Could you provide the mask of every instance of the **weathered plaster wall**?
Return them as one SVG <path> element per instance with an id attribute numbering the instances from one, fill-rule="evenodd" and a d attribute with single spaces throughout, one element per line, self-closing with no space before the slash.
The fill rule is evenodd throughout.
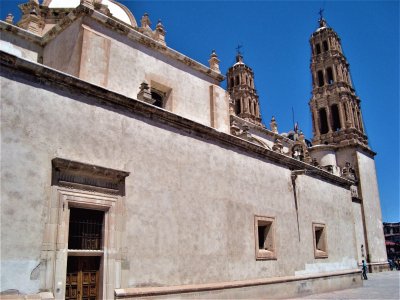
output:
<path id="1" fill-rule="evenodd" d="M 151 85 L 155 85 L 164 92 L 171 93 L 168 98 L 167 109 L 177 114 L 209 126 L 211 125 L 210 112 L 211 111 L 209 89 L 210 85 L 219 84 L 215 80 L 179 62 L 167 57 L 160 53 L 128 39 L 102 26 L 89 18 L 84 18 L 85 27 L 84 42 L 81 65 L 80 78 L 122 94 L 136 99 L 140 85 L 145 80 Z M 218 105 L 213 108 L 221 111 L 216 112 L 221 115 L 228 111 L 227 105 Z M 224 102 L 223 97 L 219 97 L 218 102 Z"/>
<path id="2" fill-rule="evenodd" d="M 367 234 L 369 253 L 371 262 L 387 262 L 387 257 L 384 239 L 382 219 L 379 194 L 377 183 L 375 164 L 374 159 L 358 151 L 356 155 L 357 159 L 363 201 L 365 216 L 366 236 Z"/>
<path id="3" fill-rule="evenodd" d="M 330 270 L 353 269 L 355 265 L 356 254 L 350 196 L 350 192 L 346 189 L 306 175 L 298 175 L 296 182 L 298 209 L 296 213 L 291 174 L 289 169 L 220 144 L 194 137 L 189 134 L 127 112 L 123 113 L 103 106 L 92 99 L 65 88 L 61 89 L 33 81 L 33 77 L 25 78 L 2 69 L 2 138 L 2 198 L 1 221 L 2 273 L 8 276 L 0 278 L 2 289 L 16 288 L 26 292 L 33 292 L 40 287 L 39 280 L 32 278 L 32 267 L 39 263 L 44 224 L 49 213 L 47 208 L 50 200 L 51 170 L 51 158 L 58 157 L 130 172 L 126 180 L 126 229 L 127 257 L 122 263 L 121 283 L 121 287 L 150 285 L 155 286 L 226 281 L 311 273 Z M 276 244 L 277 260 L 255 261 L 254 215 L 276 217 Z M 326 223 L 329 252 L 328 259 L 314 259 L 312 222 Z M 13 263 L 17 259 L 22 267 L 15 269 Z"/>
<path id="4" fill-rule="evenodd" d="M 42 48 L 38 45 L 28 41 L 24 39 L 19 36 L 12 34 L 6 31 L 1 31 L 0 38 L 0 50 L 25 59 L 36 62 L 38 61 L 38 57 L 42 54 Z"/>
<path id="5" fill-rule="evenodd" d="M 355 229 L 356 239 L 357 253 L 358 261 L 360 264 L 362 260 L 366 260 L 366 246 L 364 231 L 363 220 L 362 203 L 357 202 L 353 202 L 352 207 L 353 205 L 353 210 Z M 362 246 L 363 250 L 362 252 L 361 248 Z"/>
<path id="6" fill-rule="evenodd" d="M 82 23 L 82 17 L 73 23 L 52 40 L 44 47 L 43 58 L 43 64 L 53 68 L 77 77 L 79 76 L 82 47 L 83 32 Z"/>
<path id="7" fill-rule="evenodd" d="M 299 211 L 300 234 L 298 234 L 299 244 L 302 247 L 296 247 L 297 253 L 294 257 L 296 260 L 296 255 L 305 259 L 305 268 L 296 270 L 297 275 L 348 269 L 356 267 L 356 258 L 355 237 L 353 219 L 353 214 L 351 208 L 351 198 L 350 191 L 337 188 L 308 176 L 300 175 L 296 178 L 297 196 Z M 325 224 L 327 233 L 327 242 L 328 258 L 324 259 L 315 259 L 313 249 L 312 222 Z"/>

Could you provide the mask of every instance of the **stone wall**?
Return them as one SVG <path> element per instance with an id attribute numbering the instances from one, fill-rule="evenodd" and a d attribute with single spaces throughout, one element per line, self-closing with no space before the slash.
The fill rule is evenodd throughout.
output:
<path id="1" fill-rule="evenodd" d="M 229 123 L 228 114 L 229 110 L 225 90 L 219 87 L 219 81 L 205 74 L 193 69 L 188 61 L 188 65 L 167 56 L 152 48 L 130 39 L 103 26 L 89 17 L 78 19 L 47 44 L 44 49 L 44 64 L 59 70 L 78 77 L 84 80 L 132 98 L 137 98 L 142 81 L 146 81 L 150 86 L 166 94 L 165 109 L 205 125 L 215 127 L 228 133 Z M 215 92 L 210 94 L 210 86 L 214 88 Z"/>
<path id="2" fill-rule="evenodd" d="M 369 259 L 371 263 L 387 263 L 387 257 L 384 239 L 382 216 L 380 204 L 379 192 L 377 182 L 375 164 L 374 160 L 370 156 L 366 155 L 361 151 L 357 151 L 356 156 L 360 174 L 360 183 L 364 209 L 366 234 L 368 242 L 369 255 L 370 255 Z"/>
<path id="3" fill-rule="evenodd" d="M 51 160 L 56 157 L 128 172 L 121 223 L 126 227 L 120 237 L 121 266 L 112 272 L 116 288 L 196 284 L 327 272 L 355 269 L 357 260 L 350 193 L 344 181 L 322 171 L 319 176 L 303 172 L 294 177 L 288 166 L 312 167 L 277 154 L 251 151 L 253 146 L 221 132 L 217 134 L 193 122 L 178 118 L 167 112 L 154 113 L 147 116 L 134 110 L 146 105 L 131 99 L 131 108 L 106 102 L 114 97 L 110 91 L 105 98 L 92 97 L 88 88 L 84 94 L 68 85 L 57 84 L 8 68 L 2 68 L 2 130 L 2 200 L 1 221 L 2 273 L 9 275 L 1 279 L 2 290 L 16 288 L 28 293 L 43 289 L 55 289 L 42 274 L 51 274 L 52 262 L 45 263 L 41 259 L 45 224 L 50 222 L 51 184 L 52 173 Z M 255 260 L 255 238 L 257 234 L 254 222 L 256 215 L 275 218 L 275 260 Z M 326 230 L 327 258 L 315 258 L 313 226 L 315 222 L 324 224 Z M 53 235 L 68 234 L 54 229 Z M 176 124 L 167 122 L 167 118 L 175 118 Z M 223 143 L 215 137 L 220 137 L 231 143 Z M 40 68 L 35 74 L 49 71 Z"/>

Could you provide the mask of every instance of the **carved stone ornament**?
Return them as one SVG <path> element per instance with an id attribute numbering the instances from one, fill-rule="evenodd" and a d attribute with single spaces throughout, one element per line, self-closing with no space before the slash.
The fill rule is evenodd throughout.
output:
<path id="1" fill-rule="evenodd" d="M 153 100 L 152 98 L 149 85 L 145 79 L 141 84 L 139 90 L 140 88 L 140 90 L 137 96 L 137 99 L 145 102 L 150 104 L 154 104 L 155 102 L 154 98 Z"/>

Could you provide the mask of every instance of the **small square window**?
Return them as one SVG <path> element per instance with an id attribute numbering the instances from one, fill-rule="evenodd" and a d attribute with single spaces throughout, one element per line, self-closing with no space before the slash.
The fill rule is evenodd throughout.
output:
<path id="1" fill-rule="evenodd" d="M 313 223 L 313 228 L 314 248 L 314 254 L 315 258 L 327 258 L 328 256 L 327 240 L 326 235 L 326 228 L 325 224 L 319 223 Z"/>
<path id="2" fill-rule="evenodd" d="M 276 259 L 275 242 L 275 218 L 269 217 L 255 216 L 255 233 L 256 259 L 261 260 Z"/>

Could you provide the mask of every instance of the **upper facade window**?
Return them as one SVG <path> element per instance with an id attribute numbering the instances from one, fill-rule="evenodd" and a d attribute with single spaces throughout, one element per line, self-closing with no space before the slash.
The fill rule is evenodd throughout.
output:
<path id="1" fill-rule="evenodd" d="M 152 104 L 158 107 L 163 108 L 165 104 L 165 93 L 162 92 L 152 88 L 151 95 L 152 98 L 155 102 Z"/>
<path id="2" fill-rule="evenodd" d="M 256 259 L 261 260 L 276 259 L 275 242 L 275 218 L 271 217 L 255 216 L 255 241 Z"/>
<path id="3" fill-rule="evenodd" d="M 326 228 L 325 224 L 319 223 L 314 223 L 312 224 L 314 243 L 314 254 L 315 258 L 327 258 L 328 256 L 327 239 L 326 232 Z"/>

